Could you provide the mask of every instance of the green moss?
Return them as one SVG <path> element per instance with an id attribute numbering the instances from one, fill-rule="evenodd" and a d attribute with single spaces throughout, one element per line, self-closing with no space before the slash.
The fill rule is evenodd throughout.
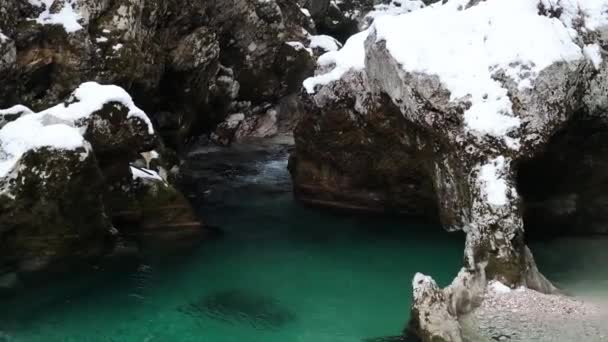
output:
<path id="1" fill-rule="evenodd" d="M 73 256 L 96 256 L 102 254 L 104 239 L 111 226 L 105 214 L 103 202 L 101 197 L 102 177 L 94 156 L 90 154 L 85 158 L 81 157 L 87 152 L 83 149 L 72 151 L 43 148 L 27 152 L 20 161 L 22 167 L 14 179 L 9 180 L 7 186 L 12 197 L 5 195 L 0 198 L 0 226 L 4 227 L 0 233 L 4 248 L 0 255 L 0 259 L 22 259 L 45 258 L 54 261 Z"/>

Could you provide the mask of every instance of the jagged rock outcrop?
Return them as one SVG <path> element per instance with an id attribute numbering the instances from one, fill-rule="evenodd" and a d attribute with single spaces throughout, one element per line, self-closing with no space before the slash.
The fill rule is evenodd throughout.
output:
<path id="1" fill-rule="evenodd" d="M 429 280 L 414 282 L 414 293 L 431 294 L 436 300 L 415 296 L 413 316 L 420 337 L 426 341 L 459 341 L 457 328 L 446 328 L 447 314 L 454 317 L 471 310 L 482 296 L 487 280 L 497 280 L 511 287 L 524 286 L 543 292 L 552 292 L 556 290 L 539 272 L 524 239 L 524 204 L 517 187 L 519 166 L 551 150 L 546 148 L 554 135 L 568 125 L 589 120 L 605 122 L 607 93 L 604 78 L 608 65 L 604 60 L 605 38 L 608 31 L 608 16 L 602 4 L 517 0 L 508 2 L 451 0 L 429 6 L 409 14 L 376 18 L 371 28 L 350 38 L 342 50 L 320 57 L 318 76 L 304 81 L 306 113 L 296 131 L 296 150 L 291 167 L 296 193 L 309 202 L 349 205 L 353 203 L 368 208 L 403 207 L 407 212 L 432 214 L 430 199 L 435 198 L 440 220 L 446 229 L 466 232 L 464 267 L 452 285 L 441 291 Z M 412 192 L 393 188 L 405 175 Z M 435 312 L 437 320 L 422 322 L 428 310 Z M 426 206 L 426 210 L 411 210 L 412 206 Z M 366 156 L 367 151 L 376 151 L 374 156 Z M 330 137 L 342 143 L 328 143 Z M 373 190 L 363 184 L 377 184 Z"/>
<path id="2" fill-rule="evenodd" d="M 137 252 L 151 251 L 152 242 L 162 241 L 166 247 L 180 248 L 184 242 L 194 243 L 204 235 L 205 231 L 187 200 L 155 171 L 133 165 L 141 154 L 160 156 L 152 150 L 157 147 L 157 137 L 151 122 L 145 113 L 135 106 L 131 98 L 122 88 L 89 82 L 81 85 L 62 103 L 37 113 L 21 105 L 0 111 L 0 228 L 0 272 L 26 278 L 31 273 L 57 268 L 65 269 L 72 265 L 97 259 L 124 251 L 127 245 Z M 155 167 L 151 163 L 143 166 Z"/>
<path id="3" fill-rule="evenodd" d="M 93 1 L 85 0 L 43 0 L 39 1 L 4 1 L 0 3 L 0 70 L 3 76 L 0 82 L 0 108 L 6 108 L 18 103 L 26 104 L 36 110 L 41 110 L 62 100 L 81 83 L 88 81 L 119 85 L 128 91 L 155 122 L 166 142 L 174 148 L 179 148 L 193 135 L 211 131 L 215 125 L 231 114 L 242 113 L 247 116 L 265 115 L 266 110 L 258 109 L 274 105 L 284 97 L 298 90 L 302 80 L 312 74 L 314 63 L 309 52 L 296 44 L 306 43 L 307 35 L 315 33 L 314 24 L 294 0 L 260 1 L 247 0 L 191 1 L 176 0 L 164 1 L 118 0 Z"/>

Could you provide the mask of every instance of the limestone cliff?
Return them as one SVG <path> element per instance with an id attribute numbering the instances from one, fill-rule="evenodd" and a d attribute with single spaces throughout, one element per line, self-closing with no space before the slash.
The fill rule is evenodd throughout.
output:
<path id="1" fill-rule="evenodd" d="M 512 287 L 525 286 L 543 292 L 552 292 L 556 289 L 539 272 L 525 243 L 524 219 L 534 214 L 524 200 L 540 193 L 526 187 L 533 179 L 534 168 L 529 165 L 537 158 L 556 158 L 552 141 L 559 140 L 558 135 L 571 127 L 605 126 L 608 94 L 604 81 L 608 66 L 604 59 L 608 19 L 605 2 L 489 1 L 450 0 L 432 5 L 407 14 L 377 18 L 370 28 L 351 37 L 340 51 L 320 56 L 318 74 L 304 82 L 306 114 L 296 129 L 296 149 L 291 166 L 296 192 L 306 202 L 379 210 L 395 208 L 404 212 L 432 216 L 437 208 L 441 222 L 447 230 L 463 230 L 466 234 L 464 267 L 450 288 L 439 290 L 431 279 L 420 275 L 414 281 L 413 328 L 424 341 L 460 341 L 456 317 L 478 305 L 488 280 L 497 280 Z M 587 152 L 599 161 L 606 159 L 599 153 Z M 588 190 L 578 190 L 589 197 L 594 198 Z M 604 195 L 595 195 L 598 203 Z"/>

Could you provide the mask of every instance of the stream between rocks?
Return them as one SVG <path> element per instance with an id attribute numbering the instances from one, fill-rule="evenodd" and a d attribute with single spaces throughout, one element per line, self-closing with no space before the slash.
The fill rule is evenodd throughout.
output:
<path id="1" fill-rule="evenodd" d="M 65 341 L 185 341 L 234 342 L 240 341 L 281 342 L 288 341 L 319 342 L 366 341 L 399 334 L 408 320 L 413 275 L 419 270 L 431 275 L 444 287 L 453 279 L 462 262 L 463 235 L 446 233 L 437 225 L 401 218 L 330 212 L 302 206 L 293 199 L 287 165 L 290 137 L 284 137 L 273 141 L 249 142 L 229 148 L 200 148 L 192 150 L 183 169 L 183 187 L 209 225 L 219 227 L 223 233 L 218 237 L 183 255 L 127 262 L 112 268 L 101 268 L 92 273 L 76 275 L 21 294 L 15 298 L 0 299 L 0 341 L 44 342 Z M 550 240 L 531 244 L 541 270 L 566 291 L 595 300 L 608 297 L 608 238 Z"/>

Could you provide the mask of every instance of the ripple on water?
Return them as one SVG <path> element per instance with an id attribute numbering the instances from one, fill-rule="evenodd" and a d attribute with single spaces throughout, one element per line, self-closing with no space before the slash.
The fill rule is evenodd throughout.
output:
<path id="1" fill-rule="evenodd" d="M 207 317 L 223 322 L 236 325 L 239 324 L 248 324 L 257 329 L 278 329 L 289 323 L 294 321 L 296 317 L 294 313 L 280 304 L 275 298 L 240 289 L 233 289 L 217 292 L 203 297 L 187 304 L 179 307 L 178 311 L 196 319 L 201 319 Z"/>

